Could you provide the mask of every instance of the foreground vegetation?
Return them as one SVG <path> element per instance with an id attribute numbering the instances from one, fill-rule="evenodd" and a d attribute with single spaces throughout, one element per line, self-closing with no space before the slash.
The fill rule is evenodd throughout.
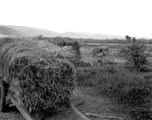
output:
<path id="1" fill-rule="evenodd" d="M 122 105 L 125 111 L 129 111 L 133 118 L 137 120 L 151 120 L 152 118 L 152 112 L 151 108 L 152 106 L 151 102 L 152 98 L 152 83 L 151 79 L 145 79 L 149 77 L 144 77 L 144 75 L 138 75 L 141 73 L 137 72 L 136 74 L 128 71 L 127 69 L 121 67 L 115 66 L 106 66 L 99 68 L 99 67 L 79 69 L 78 72 L 78 76 L 77 81 L 79 86 L 86 87 L 90 87 L 93 91 L 89 94 L 100 95 L 105 95 L 118 104 Z"/>
<path id="2" fill-rule="evenodd" d="M 99 67 L 93 67 L 81 69 L 78 70 L 78 84 L 87 87 L 91 88 L 93 92 L 90 93 L 98 95 L 103 95 L 109 98 L 121 106 L 122 110 L 127 111 L 128 111 L 135 120 L 151 120 L 152 118 L 152 108 L 151 110 L 152 104 L 152 77 L 148 74 L 151 74 L 151 68 L 148 67 L 152 64 L 148 61 L 146 52 L 145 52 L 147 48 L 146 48 L 145 44 L 140 41 L 136 41 L 134 37 L 134 41 L 124 46 L 120 49 L 120 51 L 119 55 L 125 59 L 126 61 L 123 65 L 117 64 L 118 65 L 106 64 L 108 65 L 103 64 Z"/>

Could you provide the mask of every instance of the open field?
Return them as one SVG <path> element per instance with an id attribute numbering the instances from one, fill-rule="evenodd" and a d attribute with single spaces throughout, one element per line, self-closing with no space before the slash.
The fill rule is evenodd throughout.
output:
<path id="1" fill-rule="evenodd" d="M 100 43 L 94 42 L 96 43 L 90 42 L 92 43 L 82 43 L 81 45 L 81 49 L 82 61 L 87 62 L 91 62 L 93 60 L 92 55 L 92 50 L 95 48 L 103 46 L 107 46 L 109 49 L 109 55 L 108 55 L 104 58 L 112 59 L 110 60 L 114 59 L 117 59 L 124 60 L 124 58 L 116 56 L 117 53 L 119 49 L 120 49 L 130 44 L 126 43 L 108 43 L 104 42 L 106 43 L 102 43 L 98 42 Z M 152 44 L 145 44 L 147 50 L 148 50 L 152 49 Z M 148 58 L 149 62 L 152 62 L 151 56 Z"/>
<path id="2" fill-rule="evenodd" d="M 106 56 L 105 58 L 111 59 L 111 60 L 116 58 L 121 60 L 125 59 L 121 57 L 117 57 L 117 56 L 113 54 L 116 54 L 118 50 L 122 47 L 128 45 L 126 44 L 109 43 L 85 43 L 85 45 L 83 44 L 81 48 L 82 61 L 86 62 L 90 62 L 93 61 L 92 54 L 92 50 L 95 48 L 102 46 L 108 46 L 110 55 Z"/>

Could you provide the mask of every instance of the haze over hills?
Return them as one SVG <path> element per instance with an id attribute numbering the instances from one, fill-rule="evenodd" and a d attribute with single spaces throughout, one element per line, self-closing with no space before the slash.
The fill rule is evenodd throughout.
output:
<path id="1" fill-rule="evenodd" d="M 63 37 L 78 38 L 86 38 L 101 39 L 116 39 L 114 38 L 120 39 L 124 39 L 125 37 L 126 36 L 114 35 L 100 34 L 96 34 L 84 33 L 70 32 L 60 33 L 48 30 L 35 28 L 30 27 L 18 26 L 9 25 L 7 26 L 0 25 L 0 37 L 7 36 L 35 36 L 42 35 L 46 37 L 54 37 L 59 36 Z"/>
<path id="2" fill-rule="evenodd" d="M 9 27 L 0 25 L 0 36 L 4 37 L 5 36 L 22 36 L 23 34 L 19 31 L 16 30 Z"/>
<path id="3" fill-rule="evenodd" d="M 69 32 L 66 32 L 61 35 L 64 37 L 78 38 L 87 38 L 100 39 L 116 39 L 114 38 L 120 39 L 124 39 L 125 37 L 126 36 L 114 35 L 102 34 L 98 34 L 84 33 L 83 33 Z"/>
<path id="4" fill-rule="evenodd" d="M 30 27 L 18 26 L 14 26 L 10 25 L 7 27 L 9 27 L 15 30 L 19 31 L 23 34 L 27 36 L 33 36 L 42 35 L 46 37 L 54 37 L 58 35 L 59 35 L 59 33 L 47 30 L 43 29 L 34 28 Z"/>

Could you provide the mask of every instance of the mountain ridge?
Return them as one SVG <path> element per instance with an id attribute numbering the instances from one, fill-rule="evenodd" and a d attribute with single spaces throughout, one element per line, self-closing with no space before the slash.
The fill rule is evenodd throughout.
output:
<path id="1" fill-rule="evenodd" d="M 28 27 L 22 26 L 6 25 L 0 25 L 0 36 L 36 36 L 41 35 L 45 37 L 54 37 L 58 36 L 63 37 L 78 38 L 82 38 L 87 39 L 85 38 L 100 39 L 125 39 L 125 36 L 119 35 L 102 34 L 98 33 L 92 33 L 70 32 L 66 32 L 62 33 L 56 32 L 49 30 L 38 28 Z M 4 32 L 4 28 L 8 29 L 6 30 L 5 31 L 5 35 Z"/>

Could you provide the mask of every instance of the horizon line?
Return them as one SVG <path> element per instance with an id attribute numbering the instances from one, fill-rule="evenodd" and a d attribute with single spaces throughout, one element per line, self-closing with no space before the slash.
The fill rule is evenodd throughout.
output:
<path id="1" fill-rule="evenodd" d="M 80 32 L 72 31 L 60 32 L 45 28 L 34 27 L 30 26 L 18 25 L 14 25 L 6 24 L 8 25 L 4 24 L 6 25 L 2 24 L 4 25 L 0 24 L 0 26 L 5 26 L 9 27 L 10 26 L 23 27 L 32 28 L 41 30 L 45 30 L 48 31 L 62 34 L 67 33 L 74 33 L 81 34 L 94 35 L 110 35 L 124 37 L 128 35 L 129 36 L 132 38 L 134 37 L 140 39 L 138 38 L 147 39 L 152 39 L 152 37 L 146 37 L 136 36 L 135 34 L 135 36 L 127 34 L 126 35 L 122 34 L 124 35 L 120 34 L 115 34 L 105 33 L 91 32 Z"/>

